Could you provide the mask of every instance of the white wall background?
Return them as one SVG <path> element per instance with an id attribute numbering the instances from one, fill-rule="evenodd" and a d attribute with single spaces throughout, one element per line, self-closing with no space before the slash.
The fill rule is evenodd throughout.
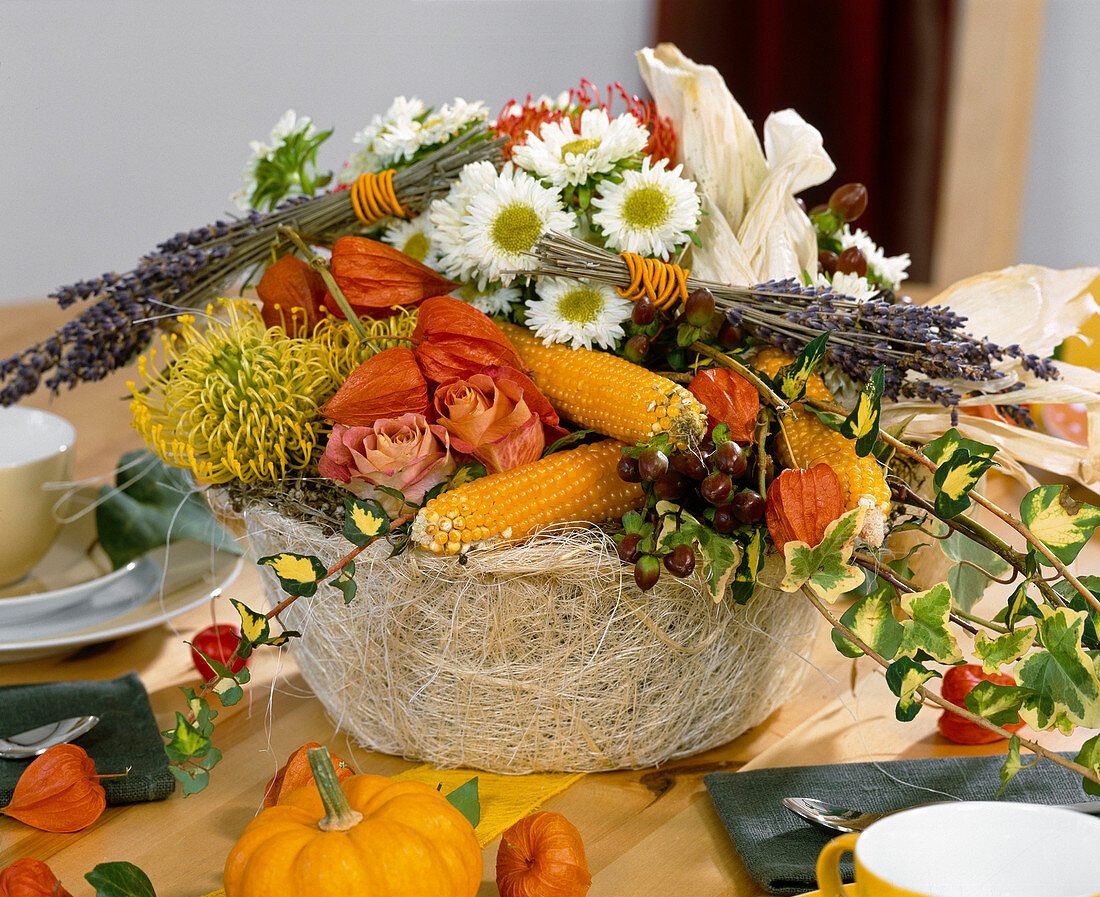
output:
<path id="1" fill-rule="evenodd" d="M 350 151 L 352 135 L 400 93 L 440 104 L 457 96 L 485 100 L 494 113 L 508 98 L 566 89 L 585 76 L 601 86 L 618 79 L 632 92 L 642 91 L 632 51 L 652 42 L 653 0 L 335 0 L 323 3 L 228 0 L 0 0 L 0 303 L 36 298 L 63 284 L 111 270 L 126 270 L 158 241 L 176 232 L 210 222 L 229 210 L 250 139 L 263 139 L 281 113 L 290 107 L 338 130 L 323 151 L 322 162 L 336 168 Z M 1050 0 L 1020 259 L 1053 266 L 1100 262 L 1100 4 L 1098 0 Z"/>
<path id="2" fill-rule="evenodd" d="M 1076 265 L 1100 265 L 1100 3 L 1095 0 L 1048 0 L 1035 113 L 1032 131 L 1031 155 L 1018 260 L 1053 267 L 1070 267 Z"/>
<path id="3" fill-rule="evenodd" d="M 508 99 L 566 90 L 586 76 L 602 89 L 617 79 L 634 94 L 643 91 L 633 52 L 652 43 L 653 20 L 650 0 L 334 0 L 330 2 L 215 0 L 0 0 L 0 303 L 40 297 L 61 285 L 112 270 L 127 270 L 162 238 L 211 222 L 234 207 L 227 197 L 237 190 L 250 139 L 263 139 L 286 108 L 310 115 L 320 127 L 337 127 L 320 156 L 326 167 L 337 168 L 353 149 L 352 136 L 398 95 L 417 96 L 434 105 L 456 97 L 485 100 L 493 116 Z"/>

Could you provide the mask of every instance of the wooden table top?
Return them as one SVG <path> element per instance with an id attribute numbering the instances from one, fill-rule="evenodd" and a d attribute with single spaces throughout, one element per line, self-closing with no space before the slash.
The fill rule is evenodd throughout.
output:
<path id="1" fill-rule="evenodd" d="M 581 831 L 594 880 L 592 895 L 664 895 L 671 886 L 687 886 L 697 897 L 758 895 L 703 788 L 703 774 L 718 770 L 909 757 L 1000 752 L 1004 745 L 965 749 L 943 740 L 935 731 L 936 712 L 926 711 L 908 725 L 894 720 L 894 699 L 870 661 L 844 659 L 833 648 L 823 624 L 801 692 L 762 724 L 725 746 L 655 769 L 590 774 L 545 806 L 566 815 Z M 0 868 L 25 855 L 46 861 L 74 894 L 88 891 L 82 876 L 100 861 L 128 860 L 148 873 L 160 897 L 196 897 L 220 887 L 223 862 L 230 848 L 259 805 L 267 781 L 292 750 L 309 740 L 324 743 L 360 771 L 389 775 L 411 767 L 413 762 L 361 749 L 336 730 L 284 651 L 259 651 L 245 699 L 220 713 L 215 737 L 225 755 L 205 792 L 186 798 L 178 791 L 166 801 L 108 808 L 99 821 L 84 832 L 68 835 L 47 834 L 0 815 Z M 212 606 L 204 606 L 144 632 L 59 657 L 0 666 L 0 684 L 55 680 L 105 679 L 137 670 L 148 691 L 160 726 L 167 727 L 182 704 L 178 686 L 197 684 L 185 640 L 212 621 L 237 622 L 235 613 L 224 596 Z M 78 430 L 77 477 L 109 476 L 120 454 L 141 444 L 129 426 L 124 373 L 55 397 L 36 395 L 23 404 L 51 408 L 72 421 Z M 68 315 L 45 303 L 0 308 L 0 358 L 48 335 Z M 263 605 L 259 576 L 248 563 L 227 592 L 254 607 Z M 494 873 L 497 841 L 484 849 L 485 871 L 480 897 L 495 895 Z M 1100 554 L 1094 541 L 1082 569 L 1096 568 Z M 1065 741 L 1054 736 L 1049 745 L 1063 750 L 1084 738 Z"/>

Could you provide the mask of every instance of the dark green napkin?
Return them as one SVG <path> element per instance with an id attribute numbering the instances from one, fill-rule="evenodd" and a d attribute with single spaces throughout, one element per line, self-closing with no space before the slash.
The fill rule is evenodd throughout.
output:
<path id="1" fill-rule="evenodd" d="M 817 889 L 815 870 L 817 857 L 824 845 L 838 834 L 804 820 L 781 804 L 784 797 L 811 797 L 837 805 L 880 812 L 949 798 L 921 789 L 926 787 L 962 800 L 992 800 L 1000 785 L 999 772 L 1004 760 L 1002 756 L 940 758 L 766 769 L 732 773 L 709 773 L 703 778 L 708 792 L 748 872 L 763 889 L 772 894 L 797 894 Z M 1024 769 L 1010 782 L 1001 800 L 1051 804 L 1078 803 L 1092 799 L 1084 793 L 1080 776 L 1045 759 L 1032 768 Z M 849 857 L 841 863 L 841 878 L 850 883 L 854 871 Z"/>
<path id="2" fill-rule="evenodd" d="M 0 736 L 15 734 L 63 718 L 92 714 L 100 718 L 99 724 L 73 742 L 85 749 L 96 765 L 97 772 L 104 775 L 124 772 L 129 766 L 130 774 L 102 780 L 108 804 L 121 804 L 164 799 L 172 793 L 175 781 L 169 770 L 163 743 L 144 686 L 135 672 L 112 680 L 37 683 L 0 686 Z M 18 779 L 31 760 L 0 759 L 0 807 L 9 802 Z"/>

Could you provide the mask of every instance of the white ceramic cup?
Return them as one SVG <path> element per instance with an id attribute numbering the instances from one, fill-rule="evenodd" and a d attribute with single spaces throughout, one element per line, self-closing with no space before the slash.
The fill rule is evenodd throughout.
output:
<path id="1" fill-rule="evenodd" d="M 0 409 L 0 585 L 17 582 L 30 572 L 50 547 L 61 527 L 53 511 L 61 493 L 43 488 L 48 483 L 71 480 L 76 431 L 72 424 L 58 415 L 38 409 L 9 407 Z"/>
<path id="2" fill-rule="evenodd" d="M 880 819 L 861 833 L 839 836 L 824 847 L 817 864 L 817 875 L 822 897 L 839 897 L 845 893 L 866 897 L 1100 897 L 1100 819 L 1063 808 L 1012 802 L 950 802 L 911 809 Z M 855 854 L 855 890 L 842 891 L 838 871 L 839 857 L 848 850 Z"/>

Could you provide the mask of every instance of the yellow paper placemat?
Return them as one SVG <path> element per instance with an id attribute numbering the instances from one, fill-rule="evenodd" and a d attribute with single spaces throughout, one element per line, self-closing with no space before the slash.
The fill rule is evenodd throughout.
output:
<path id="1" fill-rule="evenodd" d="M 475 830 L 479 843 L 483 848 L 514 823 L 528 815 L 549 799 L 563 792 L 582 777 L 584 773 L 535 773 L 511 776 L 466 769 L 438 770 L 425 764 L 390 777 L 396 781 L 417 781 L 434 788 L 441 785 L 440 789 L 445 795 L 477 776 L 481 819 Z M 223 888 L 204 897 L 226 897 Z"/>

